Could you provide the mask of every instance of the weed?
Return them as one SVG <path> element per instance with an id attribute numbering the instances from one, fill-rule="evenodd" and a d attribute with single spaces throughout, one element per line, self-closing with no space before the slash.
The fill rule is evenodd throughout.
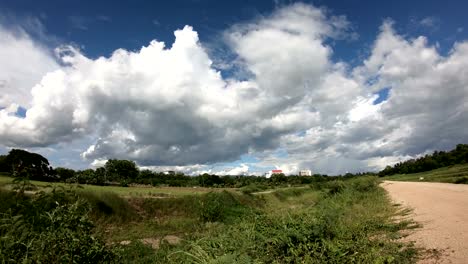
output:
<path id="1" fill-rule="evenodd" d="M 93 234 L 93 224 L 88 217 L 90 209 L 89 204 L 78 196 L 73 190 L 54 189 L 50 192 L 41 192 L 29 197 L 20 192 L 12 192 L 6 193 L 2 191 L 2 195 L 9 203 L 13 202 L 11 197 L 15 197 L 16 203 L 11 205 L 5 212 L 3 207 L 0 216 L 0 263 L 86 263 L 97 262 L 112 262 L 116 257 L 115 253 Z"/>
<path id="2" fill-rule="evenodd" d="M 229 225 L 214 226 L 201 238 L 188 244 L 189 248 L 173 253 L 171 261 L 176 262 L 199 263 L 251 262 L 266 263 L 388 263 L 410 263 L 414 260 L 416 253 L 413 247 L 391 239 L 389 234 L 394 234 L 410 226 L 410 222 L 395 223 L 391 220 L 397 211 L 386 198 L 384 191 L 377 186 L 375 178 L 364 178 L 323 186 L 322 194 L 315 207 L 304 207 L 287 213 L 283 211 L 276 213 L 246 215 L 235 224 Z M 284 199 L 287 195 L 298 198 L 299 192 L 292 191 L 286 191 L 281 195 L 271 194 L 279 199 Z M 314 192 L 310 189 L 305 189 L 300 192 Z M 383 233 L 389 236 L 379 236 Z"/>
<path id="3" fill-rule="evenodd" d="M 454 181 L 454 183 L 459 184 L 468 184 L 468 177 L 461 177 L 463 178 L 459 178 Z"/>

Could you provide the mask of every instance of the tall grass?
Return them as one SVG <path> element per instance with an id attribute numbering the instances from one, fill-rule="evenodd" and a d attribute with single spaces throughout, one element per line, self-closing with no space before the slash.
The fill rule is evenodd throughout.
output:
<path id="1" fill-rule="evenodd" d="M 250 213 L 245 213 L 234 222 L 223 224 L 211 224 L 198 236 L 192 236 L 192 239 L 182 245 L 163 248 L 153 255 L 144 257 L 156 263 L 413 263 L 417 254 L 412 245 L 395 240 L 400 230 L 413 227 L 411 222 L 393 222 L 393 218 L 398 210 L 391 205 L 383 190 L 378 186 L 375 178 L 361 178 L 348 181 L 331 183 L 308 189 L 291 190 L 269 194 L 266 200 L 277 204 L 279 209 L 281 204 L 291 205 L 293 201 L 300 201 L 304 206 L 292 207 L 288 210 L 263 210 L 261 206 Z M 316 197 L 312 207 L 301 197 Z M 308 193 L 317 193 L 309 196 Z"/>
<path id="2" fill-rule="evenodd" d="M 0 246 L 0 256 L 8 256 L 6 252 L 21 244 L 32 243 L 30 239 L 42 242 L 33 247 L 35 254 L 27 256 L 35 257 L 37 261 L 60 262 L 70 262 L 70 258 L 54 260 L 51 254 L 63 256 L 76 256 L 76 247 L 84 248 L 86 258 L 101 256 L 103 261 L 110 260 L 131 263 L 413 263 L 417 253 L 413 246 L 397 240 L 400 231 L 415 226 L 411 221 L 394 222 L 394 218 L 398 213 L 398 209 L 392 206 L 383 190 L 378 186 L 376 177 L 363 177 L 355 179 L 314 184 L 307 188 L 291 188 L 275 190 L 271 193 L 255 195 L 225 191 L 189 196 L 160 198 L 140 197 L 126 198 L 110 193 L 81 190 L 68 193 L 61 191 L 43 192 L 17 199 L 14 192 L 0 192 L 2 218 Z M 185 238 L 177 245 L 161 242 L 157 251 L 138 239 L 151 237 L 161 239 L 167 233 Z M 106 232 L 106 237 L 116 243 L 124 239 L 134 240 L 130 245 L 106 246 L 98 238 L 90 239 L 95 236 L 92 220 L 98 225 L 99 232 Z M 15 229 L 14 226 L 22 226 L 13 216 L 32 214 L 23 229 Z M 69 238 L 80 242 L 65 247 L 69 255 L 57 249 Z M 19 230 L 34 235 L 22 241 Z M 15 256 L 27 249 L 19 246 Z M 33 222 L 38 223 L 39 229 L 34 229 Z M 21 213 L 10 214 L 14 209 Z M 16 233 L 8 232 L 14 229 Z"/>
<path id="3" fill-rule="evenodd" d="M 87 190 L 80 190 L 78 193 L 80 197 L 87 201 L 91 205 L 91 210 L 90 214 L 93 220 L 102 222 L 103 223 L 111 223 L 115 224 L 122 223 L 127 223 L 132 221 L 136 221 L 141 219 L 134 208 L 128 203 L 127 199 L 121 197 L 114 193 L 110 192 L 94 192 Z"/>
<path id="4" fill-rule="evenodd" d="M 115 261 L 117 256 L 112 249 L 107 247 L 99 237 L 95 236 L 93 223 L 88 217 L 90 208 L 88 203 L 77 196 L 75 192 L 71 190 L 54 189 L 50 192 L 42 192 L 27 196 L 22 190 L 17 192 L 0 190 L 2 201 L 8 205 L 0 208 L 0 263 L 85 263 L 98 262 L 105 263 Z"/>

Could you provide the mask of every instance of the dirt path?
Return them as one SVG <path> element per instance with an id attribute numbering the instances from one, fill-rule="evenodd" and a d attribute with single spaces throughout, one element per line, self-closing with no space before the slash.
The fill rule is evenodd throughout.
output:
<path id="1" fill-rule="evenodd" d="M 396 202 L 414 209 L 413 219 L 423 225 L 423 227 L 410 235 L 408 239 L 412 241 L 416 241 L 416 245 L 421 246 L 427 249 L 436 249 L 442 251 L 442 256 L 438 259 L 424 259 L 419 263 L 468 263 L 468 185 L 460 185 L 441 183 L 413 182 L 400 182 L 386 181 L 382 185 L 387 191 L 392 199 Z"/>

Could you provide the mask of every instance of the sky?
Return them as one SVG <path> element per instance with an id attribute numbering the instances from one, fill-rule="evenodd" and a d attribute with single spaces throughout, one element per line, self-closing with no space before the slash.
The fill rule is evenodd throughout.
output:
<path id="1" fill-rule="evenodd" d="M 259 175 L 271 169 L 281 169 L 289 175 L 305 168 L 317 173 L 334 175 L 349 172 L 376 171 L 400 161 L 424 155 L 436 150 L 448 150 L 468 141 L 468 21 L 466 1 L 324 1 L 210 1 L 206 0 L 176 1 L 47 1 L 1 0 L 0 8 L 0 153 L 6 153 L 12 148 L 22 148 L 45 155 L 54 167 L 63 166 L 78 169 L 99 167 L 111 158 L 134 160 L 141 168 L 182 171 L 188 174 L 212 173 L 236 175 L 240 174 Z"/>

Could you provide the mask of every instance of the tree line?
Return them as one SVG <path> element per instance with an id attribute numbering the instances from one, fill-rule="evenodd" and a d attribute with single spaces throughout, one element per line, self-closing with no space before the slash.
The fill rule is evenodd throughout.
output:
<path id="1" fill-rule="evenodd" d="M 320 181 L 326 181 L 330 178 L 326 175 L 315 174 L 311 177 L 294 175 L 275 174 L 270 178 L 255 176 L 222 176 L 206 173 L 196 176 L 189 176 L 179 172 L 157 172 L 145 169 L 140 170 L 134 161 L 113 159 L 108 160 L 103 167 L 95 169 L 76 170 L 60 167 L 52 168 L 46 158 L 39 154 L 19 149 L 13 149 L 6 155 L 0 155 L 0 172 L 7 173 L 14 177 L 42 181 L 102 185 L 114 185 L 127 186 L 131 184 L 140 184 L 156 186 L 189 187 L 199 186 L 204 187 L 228 187 L 237 188 L 255 184 L 275 186 L 276 185 L 291 185 L 308 184 Z M 468 144 L 458 144 L 455 149 L 448 151 L 438 151 L 416 159 L 411 159 L 388 167 L 377 173 L 380 177 L 384 176 L 422 172 L 457 164 L 468 163 Z M 376 175 L 371 172 L 339 175 L 343 178 L 351 178 L 366 175 Z"/>
<path id="2" fill-rule="evenodd" d="M 442 151 L 436 151 L 431 154 L 426 155 L 422 157 L 416 159 L 412 159 L 402 162 L 400 162 L 392 166 L 387 166 L 386 168 L 379 172 L 378 176 L 387 176 L 397 174 L 405 174 L 423 172 L 428 171 L 439 168 L 453 165 L 457 164 L 461 164 L 468 163 L 468 144 L 458 144 L 455 149 L 446 152 Z"/>
<path id="3" fill-rule="evenodd" d="M 316 174 L 312 177 L 295 175 L 289 176 L 282 174 L 275 174 L 270 178 L 255 176 L 222 176 L 206 173 L 196 176 L 189 176 L 179 172 L 157 172 L 145 169 L 140 170 L 134 161 L 113 159 L 108 160 L 103 167 L 95 169 L 76 170 L 60 167 L 52 168 L 47 159 L 39 154 L 17 149 L 13 149 L 6 155 L 0 155 L 0 172 L 5 172 L 14 177 L 18 177 L 27 178 L 31 180 L 99 185 L 114 185 L 127 186 L 131 184 L 140 184 L 156 186 L 187 187 L 219 187 L 238 188 L 256 184 L 273 186 L 282 185 L 292 185 L 309 184 L 314 182 L 327 181 L 329 177 L 325 175 Z"/>

